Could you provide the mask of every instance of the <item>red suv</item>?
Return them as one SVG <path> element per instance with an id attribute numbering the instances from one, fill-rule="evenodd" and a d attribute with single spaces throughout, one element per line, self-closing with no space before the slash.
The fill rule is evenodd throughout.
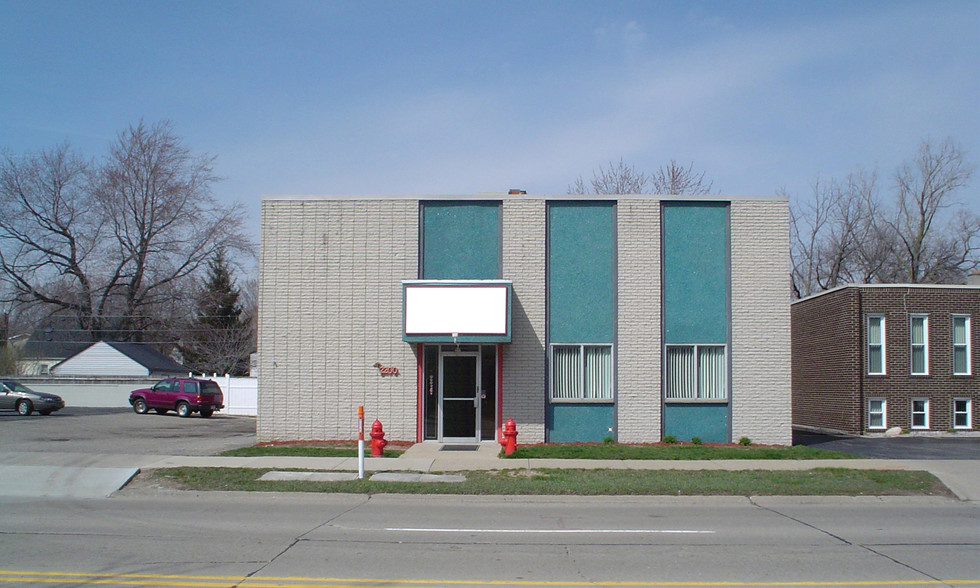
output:
<path id="1" fill-rule="evenodd" d="M 211 417 L 215 411 L 224 408 L 222 391 L 216 381 L 186 378 L 168 378 L 157 383 L 150 388 L 132 391 L 128 400 L 137 414 L 145 414 L 152 408 L 159 414 L 164 414 L 170 410 L 175 410 L 180 417 L 188 417 L 197 411 L 204 418 Z"/>

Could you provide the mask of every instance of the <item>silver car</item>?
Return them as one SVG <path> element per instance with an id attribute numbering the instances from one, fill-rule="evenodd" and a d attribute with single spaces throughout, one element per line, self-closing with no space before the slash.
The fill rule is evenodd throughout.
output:
<path id="1" fill-rule="evenodd" d="M 53 412 L 65 407 L 65 403 L 61 397 L 53 394 L 34 391 L 18 382 L 10 380 L 0 381 L 0 410 L 16 410 L 20 415 L 27 416 L 36 411 L 43 415 L 49 415 Z"/>

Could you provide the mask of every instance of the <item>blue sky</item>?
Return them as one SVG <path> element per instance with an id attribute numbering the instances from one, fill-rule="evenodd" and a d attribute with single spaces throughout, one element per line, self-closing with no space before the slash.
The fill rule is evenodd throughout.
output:
<path id="1" fill-rule="evenodd" d="M 170 120 L 192 150 L 217 156 L 216 172 L 226 179 L 214 188 L 218 197 L 247 204 L 256 241 L 261 196 L 307 194 L 467 194 L 521 188 L 537 194 L 562 194 L 579 175 L 589 178 L 596 167 L 620 160 L 650 172 L 671 159 L 703 170 L 722 194 L 770 195 L 781 189 L 806 197 L 815 178 L 842 177 L 859 167 L 878 170 L 887 191 L 895 166 L 914 155 L 922 138 L 954 138 L 980 164 L 980 1 L 664 2 L 646 1 L 343 2 L 307 1 L 0 1 L 0 146 L 19 154 L 68 142 L 89 157 L 100 156 L 119 131 L 139 121 Z M 960 196 L 980 213 L 979 175 Z"/>

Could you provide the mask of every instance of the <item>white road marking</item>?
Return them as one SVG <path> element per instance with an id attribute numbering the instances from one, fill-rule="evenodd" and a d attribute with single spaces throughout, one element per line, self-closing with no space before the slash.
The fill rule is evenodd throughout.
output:
<path id="1" fill-rule="evenodd" d="M 714 534 L 715 531 L 706 530 L 664 529 L 477 529 L 455 528 L 385 528 L 384 531 L 399 532 L 422 532 L 445 533 L 482 533 L 527 534 L 588 534 L 592 533 L 599 534 Z"/>

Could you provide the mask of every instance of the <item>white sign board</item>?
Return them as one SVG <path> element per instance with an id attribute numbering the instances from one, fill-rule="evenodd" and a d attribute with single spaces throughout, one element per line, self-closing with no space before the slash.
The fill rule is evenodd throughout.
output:
<path id="1" fill-rule="evenodd" d="M 476 335 L 506 335 L 508 325 L 507 316 L 508 288 L 503 286 L 419 286 L 405 285 L 405 335 L 457 334 Z"/>

